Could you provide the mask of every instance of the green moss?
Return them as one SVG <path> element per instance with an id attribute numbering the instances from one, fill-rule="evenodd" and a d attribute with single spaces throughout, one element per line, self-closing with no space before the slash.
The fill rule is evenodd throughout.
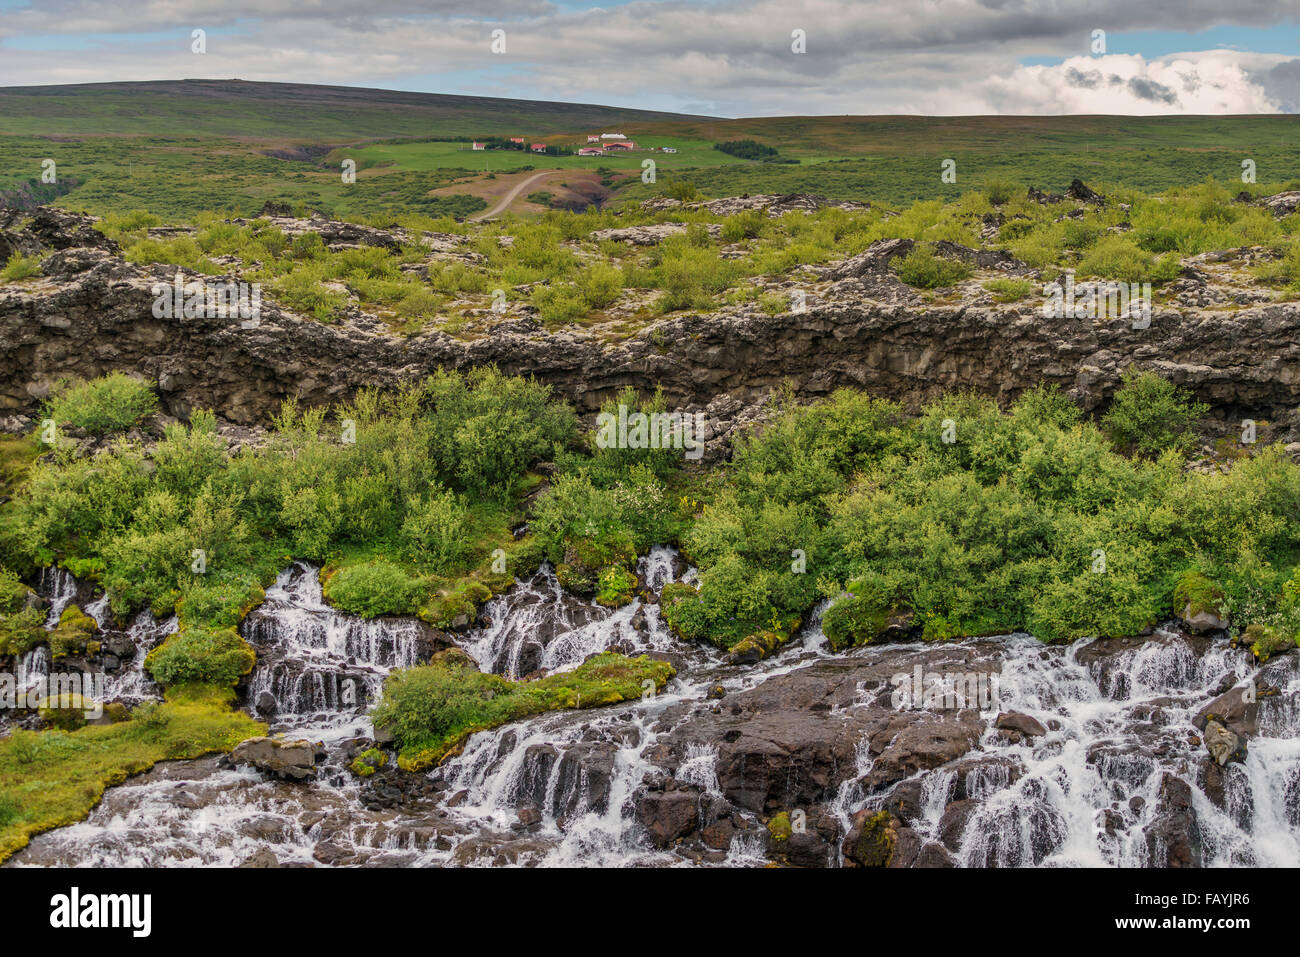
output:
<path id="1" fill-rule="evenodd" d="M 784 842 L 792 836 L 792 828 L 789 814 L 783 811 L 772 817 L 767 824 L 768 831 L 773 841 Z"/>
<path id="2" fill-rule="evenodd" d="M 233 709 L 234 695 L 231 689 L 192 686 L 168 691 L 167 702 L 152 708 L 156 719 L 87 726 L 74 731 L 16 732 L 0 740 L 0 807 L 10 810 L 0 817 L 0 861 L 25 845 L 33 834 L 78 822 L 97 804 L 106 788 L 123 782 L 131 775 L 142 773 L 161 760 L 198 757 L 216 751 L 226 751 L 245 738 L 267 733 L 264 725 Z"/>
<path id="3" fill-rule="evenodd" d="M 857 839 L 849 850 L 849 856 L 860 865 L 866 867 L 887 867 L 892 859 L 895 852 L 897 839 L 897 823 L 889 811 L 883 810 L 864 819 L 861 825 Z"/>
<path id="4" fill-rule="evenodd" d="M 465 578 L 456 581 L 438 591 L 419 612 L 419 617 L 443 630 L 464 630 L 475 620 L 478 608 L 492 597 L 492 590 L 480 580 Z"/>
<path id="5" fill-rule="evenodd" d="M 52 659 L 57 659 L 86 652 L 89 639 L 97 632 L 98 627 L 94 619 L 84 614 L 77 605 L 69 605 L 61 614 L 58 624 L 48 635 L 48 642 Z"/>
<path id="6" fill-rule="evenodd" d="M 387 765 L 389 756 L 383 751 L 376 748 L 370 748 L 358 755 L 349 765 L 349 770 L 357 776 L 363 778 L 371 776 L 379 769 Z"/>
<path id="7" fill-rule="evenodd" d="M 1221 588 L 1200 572 L 1190 571 L 1180 575 L 1175 587 L 1173 609 L 1175 615 L 1189 618 L 1199 614 L 1206 613 L 1222 618 L 1226 617 L 1223 605 L 1225 595 Z"/>
<path id="8" fill-rule="evenodd" d="M 671 665 L 642 656 L 634 659 L 608 652 L 592 656 L 578 668 L 532 681 L 510 681 L 498 675 L 478 671 L 472 658 L 456 648 L 436 654 L 428 665 L 396 672 L 385 683 L 384 696 L 373 715 L 375 725 L 393 733 L 399 748 L 398 765 L 408 771 L 428 768 L 456 752 L 471 734 L 535 714 L 563 709 L 592 707 L 637 699 L 649 689 L 660 690 L 675 673 Z"/>
<path id="9" fill-rule="evenodd" d="M 635 575 L 621 566 L 609 566 L 601 570 L 598 580 L 595 599 L 597 603 L 607 607 L 619 607 L 630 603 L 633 599 L 637 580 Z"/>

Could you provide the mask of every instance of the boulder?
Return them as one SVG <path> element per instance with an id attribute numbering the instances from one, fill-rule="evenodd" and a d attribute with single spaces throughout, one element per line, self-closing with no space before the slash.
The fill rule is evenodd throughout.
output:
<path id="1" fill-rule="evenodd" d="M 315 764 L 318 751 L 315 745 L 305 740 L 283 741 L 269 737 L 256 737 L 242 742 L 231 752 L 230 760 L 233 765 L 250 765 L 284 780 L 293 781 L 302 781 L 315 777 Z"/>
<path id="2" fill-rule="evenodd" d="M 1231 761 L 1244 762 L 1247 754 L 1246 741 L 1216 721 L 1211 719 L 1207 722 L 1203 735 L 1206 748 L 1218 765 L 1223 766 Z"/>
<path id="3" fill-rule="evenodd" d="M 658 848 L 665 848 L 696 831 L 699 821 L 699 797 L 697 791 L 686 789 L 661 791 L 646 791 L 638 796 L 635 803 L 635 815 L 651 844 Z"/>
<path id="4" fill-rule="evenodd" d="M 1047 729 L 1036 719 L 1031 716 L 1017 712 L 1003 712 L 997 716 L 995 724 L 998 729 L 1014 731 L 1030 737 L 1040 737 L 1046 735 Z"/>

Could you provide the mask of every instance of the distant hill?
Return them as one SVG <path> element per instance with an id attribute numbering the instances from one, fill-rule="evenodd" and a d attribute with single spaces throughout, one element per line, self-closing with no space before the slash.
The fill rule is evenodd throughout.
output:
<path id="1" fill-rule="evenodd" d="M 187 80 L 20 87 L 0 87 L 0 134 L 36 135 L 119 134 L 146 136 L 209 136 L 289 143 L 351 142 L 392 137 L 472 135 L 515 128 L 531 134 L 642 122 L 707 121 L 708 117 L 593 105 L 301 84 L 195 79 Z"/>

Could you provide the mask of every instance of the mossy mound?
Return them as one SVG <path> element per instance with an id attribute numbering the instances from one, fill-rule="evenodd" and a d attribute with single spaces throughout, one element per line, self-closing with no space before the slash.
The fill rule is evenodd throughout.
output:
<path id="1" fill-rule="evenodd" d="M 472 658 L 456 648 L 435 654 L 428 664 L 395 673 L 385 682 L 384 696 L 373 715 L 375 726 L 391 733 L 399 748 L 398 765 L 405 770 L 424 770 L 456 752 L 471 734 L 515 720 L 553 710 L 593 707 L 637 699 L 647 692 L 660 690 L 675 673 L 671 665 L 642 656 L 635 659 L 609 652 L 593 655 L 578 668 L 532 681 L 511 681 L 499 675 L 480 672 Z"/>
<path id="2" fill-rule="evenodd" d="M 145 667 L 156 680 L 166 686 L 195 683 L 234 687 L 241 677 L 250 673 L 256 662 L 256 652 L 233 628 L 212 629 L 193 627 L 173 634 L 161 645 L 151 651 L 146 658 Z"/>
<path id="3" fill-rule="evenodd" d="M 637 576 L 623 567 L 615 565 L 602 569 L 598 577 L 595 599 L 598 604 L 607 607 L 620 607 L 629 603 L 633 600 L 637 583 Z"/>
<path id="4" fill-rule="evenodd" d="M 1221 588 L 1201 572 L 1191 571 L 1180 575 L 1174 591 L 1174 612 L 1177 616 L 1189 619 L 1202 614 L 1207 614 L 1219 618 L 1227 618 L 1223 605 L 1225 596 Z"/>
<path id="5" fill-rule="evenodd" d="M 60 616 L 58 624 L 48 635 L 48 642 L 52 658 L 59 659 L 70 655 L 84 653 L 91 638 L 99 629 L 93 618 L 84 614 L 77 605 L 69 605 Z"/>
<path id="6" fill-rule="evenodd" d="M 42 700 L 38 709 L 39 716 L 50 726 L 63 731 L 73 731 L 85 726 L 88 720 L 87 713 L 95 709 L 94 702 L 74 693 L 61 693 Z"/>
<path id="7" fill-rule="evenodd" d="M 362 778 L 370 777 L 379 769 L 387 765 L 389 756 L 383 751 L 377 748 L 370 748 L 358 755 L 349 765 L 349 770 L 355 775 Z"/>
<path id="8" fill-rule="evenodd" d="M 1300 645 L 1300 636 L 1295 635 L 1282 628 L 1273 626 L 1251 625 L 1246 630 L 1243 637 L 1244 643 L 1248 644 L 1252 653 L 1259 662 L 1265 662 L 1274 655 L 1288 651 Z"/>

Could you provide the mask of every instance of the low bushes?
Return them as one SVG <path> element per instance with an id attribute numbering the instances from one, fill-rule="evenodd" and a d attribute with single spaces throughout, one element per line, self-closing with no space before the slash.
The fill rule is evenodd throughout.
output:
<path id="1" fill-rule="evenodd" d="M 144 382 L 116 371 L 93 381 L 69 383 L 58 390 L 47 406 L 45 415 L 60 425 L 71 425 L 93 435 L 103 435 L 124 430 L 136 425 L 156 410 L 157 400 L 149 386 Z"/>

